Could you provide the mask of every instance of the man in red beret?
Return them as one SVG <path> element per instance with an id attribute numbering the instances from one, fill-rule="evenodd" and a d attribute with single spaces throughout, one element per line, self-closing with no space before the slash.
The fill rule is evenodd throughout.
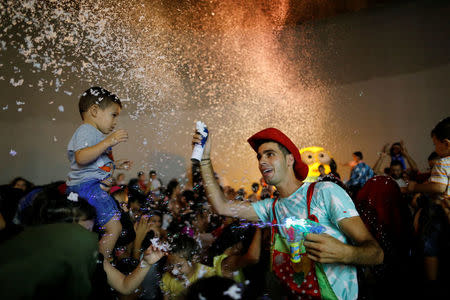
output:
<path id="1" fill-rule="evenodd" d="M 369 265 L 382 263 L 384 257 L 383 252 L 376 241 L 368 231 L 359 216 L 352 201 L 345 191 L 336 184 L 329 182 L 322 182 L 318 183 L 310 189 L 311 196 L 309 205 L 307 199 L 308 189 L 311 183 L 303 182 L 308 172 L 308 166 L 302 162 L 298 149 L 292 141 L 278 129 L 272 128 L 267 128 L 255 134 L 247 140 L 256 153 L 260 172 L 267 183 L 275 186 L 279 194 L 279 199 L 265 199 L 254 203 L 227 200 L 214 177 L 210 156 L 211 144 L 211 135 L 207 140 L 200 165 L 205 188 L 210 202 L 218 214 L 267 223 L 285 224 L 286 219 L 314 219 L 326 228 L 325 234 L 315 234 L 309 233 L 306 237 L 304 244 L 307 256 L 302 261 L 310 260 L 322 263 L 323 269 L 334 294 L 339 299 L 357 299 L 358 293 L 358 286 L 355 265 Z M 272 270 L 276 270 L 278 263 L 283 267 L 276 275 L 285 282 L 293 294 L 300 295 L 305 292 L 301 283 L 310 280 L 308 276 L 311 272 L 306 271 L 301 280 L 296 279 L 297 271 L 288 275 L 286 271 L 292 272 L 291 267 L 285 264 L 286 259 L 281 256 L 278 260 L 272 256 Z M 277 234 L 287 241 L 289 233 L 286 227 L 280 226 L 274 226 L 277 230 Z M 314 297 L 319 292 L 326 293 L 322 286 L 316 289 L 306 290 L 306 295 Z M 201 136 L 196 133 L 193 138 L 193 143 L 201 143 Z M 311 285 L 316 284 L 321 280 L 311 279 Z M 324 294 L 315 298 L 327 298 Z M 273 244 L 278 242 L 272 238 Z"/>

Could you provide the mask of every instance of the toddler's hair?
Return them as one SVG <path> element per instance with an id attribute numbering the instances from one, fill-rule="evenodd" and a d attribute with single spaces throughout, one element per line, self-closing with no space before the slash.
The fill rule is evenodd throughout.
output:
<path id="1" fill-rule="evenodd" d="M 439 141 L 443 141 L 446 139 L 450 139 L 450 117 L 446 117 L 446 118 L 440 121 L 434 128 L 431 132 L 431 136 L 435 136 Z"/>
<path id="2" fill-rule="evenodd" d="M 94 105 L 98 105 L 100 109 L 104 109 L 114 103 L 119 105 L 120 109 L 122 106 L 120 99 L 116 95 L 112 93 L 107 90 L 100 87 L 91 87 L 82 94 L 79 101 L 79 110 L 82 120 L 83 118 L 83 114 L 88 111 L 90 107 Z"/>

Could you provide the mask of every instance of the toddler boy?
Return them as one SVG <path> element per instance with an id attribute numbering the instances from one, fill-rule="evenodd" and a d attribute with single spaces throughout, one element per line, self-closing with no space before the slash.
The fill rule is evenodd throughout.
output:
<path id="1" fill-rule="evenodd" d="M 111 148 L 119 143 L 128 141 L 128 133 L 124 130 L 113 131 L 122 107 L 121 102 L 117 96 L 100 87 L 92 87 L 83 93 L 79 101 L 79 110 L 83 123 L 74 133 L 68 145 L 68 156 L 71 166 L 67 181 L 67 193 L 75 192 L 88 201 L 96 209 L 97 215 L 96 223 L 106 232 L 100 240 L 99 249 L 104 257 L 110 259 L 113 247 L 121 231 L 121 226 L 118 208 L 114 200 L 108 193 L 110 187 L 112 183 L 114 169 L 126 169 L 131 166 L 131 162 L 126 160 L 114 161 Z"/>

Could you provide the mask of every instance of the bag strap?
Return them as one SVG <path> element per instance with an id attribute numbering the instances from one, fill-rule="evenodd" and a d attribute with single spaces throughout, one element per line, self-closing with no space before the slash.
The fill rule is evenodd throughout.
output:
<path id="1" fill-rule="evenodd" d="M 318 222 L 318 220 L 316 216 L 315 215 L 311 215 L 310 210 L 312 198 L 314 191 L 315 186 L 317 182 L 314 182 L 313 184 L 312 182 L 308 188 L 307 193 L 307 205 L 308 219 L 312 220 L 313 221 Z"/>
<path id="2" fill-rule="evenodd" d="M 277 224 L 278 224 L 275 212 L 275 205 L 278 200 L 278 195 L 274 200 L 272 206 L 272 211 L 273 215 L 272 226 L 271 225 L 272 231 L 272 236 L 271 234 L 272 240 L 272 244 L 273 242 L 275 233 L 277 233 Z"/>

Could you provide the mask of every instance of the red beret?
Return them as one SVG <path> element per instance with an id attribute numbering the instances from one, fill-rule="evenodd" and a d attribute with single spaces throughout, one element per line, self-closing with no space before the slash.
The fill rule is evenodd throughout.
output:
<path id="1" fill-rule="evenodd" d="M 258 142 L 262 140 L 270 140 L 278 143 L 282 145 L 293 155 L 295 160 L 294 167 L 294 172 L 297 179 L 303 181 L 307 176 L 309 169 L 307 165 L 301 160 L 301 156 L 299 150 L 291 140 L 283 133 L 279 130 L 275 128 L 267 128 L 261 131 L 260 131 L 249 138 L 248 142 L 256 153 L 260 145 Z"/>

